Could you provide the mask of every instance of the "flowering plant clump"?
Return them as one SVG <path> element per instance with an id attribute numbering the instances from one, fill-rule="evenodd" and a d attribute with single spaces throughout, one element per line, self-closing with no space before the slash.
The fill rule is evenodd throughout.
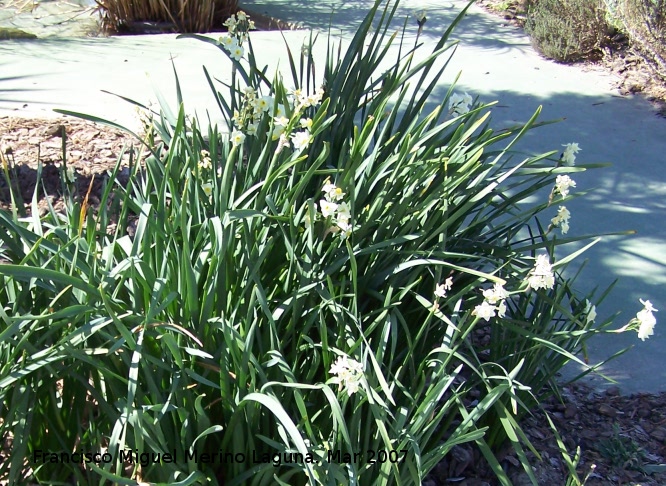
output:
<path id="1" fill-rule="evenodd" d="M 540 109 L 524 126 L 493 132 L 489 109 L 465 93 L 436 96 L 438 62 L 446 63 L 449 28 L 428 56 L 413 56 L 413 46 L 389 46 L 410 37 L 389 35 L 396 10 L 376 3 L 358 29 L 348 51 L 313 57 L 313 38 L 296 61 L 289 55 L 288 83 L 258 64 L 247 35 L 253 24 L 240 12 L 226 22 L 230 33 L 218 40 L 188 35 L 217 47 L 232 64 L 230 83 L 207 78 L 226 124 L 206 127 L 187 114 L 184 102 L 175 113 L 167 105 L 152 121 L 156 139 L 145 140 L 146 152 L 125 186 L 109 184 L 95 213 L 73 200 L 65 218 L 51 210 L 41 219 L 0 212 L 0 266 L 0 344 L 9 359 L 0 370 L 0 437 L 13 437 L 8 461 L 0 461 L 0 481 L 12 484 L 35 482 L 149 482 L 159 484 L 319 484 L 418 485 L 459 443 L 479 449 L 502 484 L 511 484 L 496 455 L 512 446 L 528 477 L 537 484 L 525 447 L 534 449 L 520 427 L 520 416 L 538 405 L 545 394 L 558 391 L 557 373 L 570 360 L 591 371 L 581 358 L 587 338 L 608 330 L 609 320 L 595 325 L 597 297 L 579 292 L 565 267 L 580 251 L 560 258 L 566 243 L 587 237 L 552 238 L 540 217 L 566 232 L 570 215 L 563 204 L 553 222 L 552 201 L 564 202 L 575 184 L 567 174 L 593 168 L 543 164 L 552 153 L 515 160 L 512 149 L 536 122 Z M 29 450 L 97 450 L 105 443 L 111 456 L 148 445 L 173 454 L 174 460 L 130 470 L 120 463 L 83 471 L 79 464 L 32 467 L 23 459 Z M 184 458 L 218 453 L 267 457 L 302 454 L 304 461 L 190 461 Z M 653 334 L 656 309 L 648 300 L 629 326 L 643 339 Z M 367 457 L 344 461 L 346 452 L 387 451 L 387 462 Z M 307 461 L 309 453 L 339 455 L 341 460 Z M 550 200 L 534 204 L 532 197 L 552 187 Z M 83 410 L 96 420 L 82 420 L 70 410 Z M 580 148 L 571 143 L 566 156 L 570 161 Z"/>

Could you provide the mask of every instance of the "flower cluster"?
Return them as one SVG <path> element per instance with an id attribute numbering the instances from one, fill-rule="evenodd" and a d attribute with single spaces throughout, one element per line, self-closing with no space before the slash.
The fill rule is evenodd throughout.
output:
<path id="1" fill-rule="evenodd" d="M 253 30 L 256 29 L 255 24 L 245 12 L 239 11 L 236 15 L 232 14 L 223 24 L 227 29 L 229 36 L 235 38 L 241 46 L 247 39 L 249 30 Z"/>
<path id="2" fill-rule="evenodd" d="M 580 150 L 578 143 L 570 143 L 563 145 L 565 149 L 561 157 L 561 160 L 564 165 L 571 166 L 575 164 L 576 155 Z"/>
<path id="3" fill-rule="evenodd" d="M 447 291 L 451 290 L 453 282 L 452 277 L 448 277 L 443 284 L 439 284 L 439 282 L 436 286 L 436 289 L 434 293 L 434 295 L 441 298 L 445 298 L 447 294 Z"/>
<path id="4" fill-rule="evenodd" d="M 242 44 L 248 39 L 248 31 L 256 28 L 254 23 L 244 11 L 239 11 L 236 15 L 232 15 L 223 24 L 228 29 L 228 34 L 219 39 L 220 44 L 229 54 L 232 59 L 239 61 L 244 56 L 244 51 Z"/>
<path id="5" fill-rule="evenodd" d="M 358 391 L 360 386 L 361 380 L 363 376 L 363 365 L 356 360 L 345 357 L 339 357 L 329 370 L 329 374 L 334 375 L 338 375 L 331 378 L 330 382 L 339 385 L 339 390 L 345 388 L 348 395 L 349 396 Z"/>
<path id="6" fill-rule="evenodd" d="M 537 290 L 541 288 L 546 289 L 553 289 L 555 282 L 554 275 L 552 271 L 552 266 L 550 263 L 548 254 L 542 254 L 537 257 L 534 267 L 530 272 L 527 279 L 528 287 Z"/>
<path id="7" fill-rule="evenodd" d="M 201 156 L 199 161 L 198 164 L 199 169 L 203 170 L 208 169 L 212 169 L 212 161 L 210 157 L 210 153 L 206 150 L 201 150 L 200 152 L 200 156 Z"/>
<path id="8" fill-rule="evenodd" d="M 556 178 L 555 186 L 553 190 L 555 193 L 559 193 L 563 197 L 567 197 L 569 193 L 569 188 L 576 187 L 576 183 L 567 175 L 558 175 Z"/>
<path id="9" fill-rule="evenodd" d="M 556 176 L 556 181 L 549 198 L 549 204 L 551 203 L 558 193 L 562 198 L 566 198 L 569 194 L 571 188 L 576 187 L 575 181 L 565 174 Z M 569 229 L 569 221 L 571 217 L 571 214 L 565 206 L 560 206 L 557 215 L 550 220 L 553 227 L 560 227 L 562 234 L 566 234 Z M 576 144 L 568 144 L 571 145 L 578 145 Z"/>
<path id="10" fill-rule="evenodd" d="M 270 96 L 259 96 L 255 90 L 250 87 L 246 87 L 243 91 L 243 96 L 239 110 L 235 110 L 232 120 L 238 131 L 243 131 L 248 135 L 256 135 L 259 124 L 261 119 L 264 114 L 272 110 L 274 106 L 274 99 Z"/>
<path id="11" fill-rule="evenodd" d="M 350 224 L 351 216 L 350 208 L 346 202 L 341 202 L 345 195 L 341 188 L 333 184 L 327 179 L 322 189 L 324 193 L 324 198 L 319 202 L 321 213 L 324 218 L 332 217 L 334 221 L 334 226 L 330 229 L 334 233 L 340 233 L 341 237 L 345 238 L 351 235 L 352 229 L 352 225 Z"/>
<path id="12" fill-rule="evenodd" d="M 248 87 L 243 90 L 243 96 L 239 109 L 235 110 L 232 120 L 236 130 L 232 135 L 232 140 L 236 145 L 243 142 L 245 135 L 256 136 L 263 115 L 270 116 L 272 120 L 271 129 L 266 135 L 274 141 L 278 140 L 277 152 L 293 144 L 294 150 L 301 150 L 307 148 L 312 140 L 311 131 L 313 124 L 312 118 L 300 117 L 304 109 L 317 106 L 321 102 L 324 92 L 320 89 L 313 95 L 304 95 L 301 90 L 291 91 L 288 109 L 272 96 L 260 96 L 252 87 Z M 302 130 L 289 135 L 293 126 L 292 119 L 298 120 L 298 124 Z"/>
<path id="13" fill-rule="evenodd" d="M 560 206 L 557 215 L 553 218 L 551 220 L 552 225 L 561 229 L 562 234 L 566 234 L 569 229 L 569 225 L 570 213 L 568 209 L 564 206 Z"/>
<path id="14" fill-rule="evenodd" d="M 477 305 L 471 314 L 487 321 L 494 317 L 496 312 L 500 319 L 504 317 L 507 309 L 505 301 L 509 296 L 509 294 L 500 283 L 495 283 L 493 288 L 484 290 L 483 293 L 484 299 L 483 304 Z"/>
<path id="15" fill-rule="evenodd" d="M 470 106 L 473 102 L 473 98 L 466 92 L 462 95 L 455 93 L 452 94 L 449 100 L 449 110 L 453 115 L 457 116 L 462 115 L 470 111 Z"/>
<path id="16" fill-rule="evenodd" d="M 318 106 L 321 102 L 324 95 L 324 91 L 322 88 L 318 88 L 313 95 L 309 95 L 305 94 L 299 89 L 295 89 L 291 91 L 290 95 L 293 107 L 295 111 L 300 111 L 306 108 L 310 107 L 314 107 Z"/>
<path id="17" fill-rule="evenodd" d="M 638 338 L 643 341 L 650 336 L 654 334 L 654 327 L 656 323 L 656 319 L 653 314 L 653 312 L 657 312 L 649 300 L 644 301 L 640 299 L 641 304 L 643 304 L 644 309 L 638 312 L 635 319 L 638 325 Z"/>

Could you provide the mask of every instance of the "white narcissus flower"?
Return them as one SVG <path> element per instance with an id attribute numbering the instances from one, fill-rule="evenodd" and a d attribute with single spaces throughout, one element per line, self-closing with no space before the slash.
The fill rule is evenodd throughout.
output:
<path id="1" fill-rule="evenodd" d="M 332 377 L 330 381 L 339 385 L 339 391 L 344 387 L 349 397 L 350 396 L 359 390 L 361 380 L 363 376 L 363 366 L 359 362 L 345 356 L 343 357 L 338 357 L 335 363 L 332 364 L 328 374 L 337 376 Z"/>
<path id="2" fill-rule="evenodd" d="M 234 44 L 235 43 L 237 44 L 236 39 L 229 35 L 225 35 L 227 36 L 220 37 L 219 42 L 225 49 L 230 50 Z"/>
<path id="3" fill-rule="evenodd" d="M 451 290 L 453 282 L 452 277 L 448 277 L 443 284 L 438 284 L 437 283 L 435 293 L 434 291 L 435 296 L 443 298 L 447 296 L 447 291 Z"/>
<path id="4" fill-rule="evenodd" d="M 223 24 L 223 26 L 227 27 L 230 33 L 232 33 L 235 29 L 237 23 L 236 20 L 235 15 L 231 15 Z"/>
<path id="5" fill-rule="evenodd" d="M 327 179 L 322 189 L 325 194 L 325 198 L 330 201 L 341 201 L 345 194 L 342 189 L 333 184 Z"/>
<path id="6" fill-rule="evenodd" d="M 327 195 L 337 187 L 329 181 L 331 180 L 327 178 L 322 188 L 322 192 L 323 192 Z"/>
<path id="7" fill-rule="evenodd" d="M 303 129 L 307 130 L 311 130 L 313 122 L 311 118 L 301 118 L 300 120 L 300 124 Z"/>
<path id="8" fill-rule="evenodd" d="M 436 288 L 434 294 L 436 296 L 442 298 L 446 297 L 446 289 L 444 285 L 440 283 L 436 284 Z"/>
<path id="9" fill-rule="evenodd" d="M 493 289 L 487 289 L 483 291 L 483 295 L 485 300 L 494 305 L 498 303 L 496 302 L 502 301 L 509 297 L 508 291 L 506 291 L 501 283 L 495 283 Z"/>
<path id="10" fill-rule="evenodd" d="M 272 103 L 269 108 L 269 112 L 271 116 L 278 117 L 286 116 L 286 112 L 285 108 L 283 104 L 278 104 L 275 108 Z"/>
<path id="11" fill-rule="evenodd" d="M 272 141 L 276 140 L 281 139 L 284 134 L 285 126 L 275 125 L 272 131 L 267 132 L 267 136 L 270 136 Z"/>
<path id="12" fill-rule="evenodd" d="M 453 115 L 462 115 L 469 112 L 473 99 L 466 91 L 463 95 L 456 93 L 452 94 L 449 100 L 449 109 Z"/>
<path id="13" fill-rule="evenodd" d="M 232 46 L 232 47 L 229 52 L 230 57 L 235 60 L 238 61 L 243 57 L 244 53 L 244 50 L 242 46 L 236 45 L 237 46 Z"/>
<path id="14" fill-rule="evenodd" d="M 286 127 L 289 123 L 289 119 L 283 116 L 279 116 L 281 117 L 276 117 L 274 118 L 274 122 L 275 126 Z"/>
<path id="15" fill-rule="evenodd" d="M 350 209 L 347 203 L 343 202 L 338 205 L 337 212 L 337 217 L 338 221 L 343 221 L 348 222 L 351 218 L 351 214 Z"/>
<path id="16" fill-rule="evenodd" d="M 549 261 L 549 256 L 546 254 L 542 254 L 537 257 L 534 268 L 530 272 L 527 279 L 528 287 L 537 290 L 541 288 L 548 289 L 553 289 L 555 281 L 552 271 L 552 266 Z"/>
<path id="17" fill-rule="evenodd" d="M 348 237 L 351 236 L 352 232 L 352 228 L 351 223 L 350 225 L 348 221 L 338 219 L 336 222 L 337 227 L 340 231 L 340 235 L 343 239 Z"/>
<path id="18" fill-rule="evenodd" d="M 569 226 L 570 213 L 565 206 L 560 206 L 558 210 L 558 214 L 553 218 L 552 218 L 551 222 L 555 227 L 560 227 L 562 234 L 566 234 L 568 232 Z"/>
<path id="19" fill-rule="evenodd" d="M 560 227 L 562 234 L 567 234 L 569 229 L 569 224 L 568 219 L 567 221 L 563 221 L 560 225 Z"/>
<path id="20" fill-rule="evenodd" d="M 261 98 L 257 98 L 254 102 L 254 107 L 256 111 L 265 112 L 270 110 L 273 105 L 273 98 L 270 96 L 262 96 Z"/>
<path id="21" fill-rule="evenodd" d="M 657 312 L 657 309 L 655 308 L 654 307 L 649 300 L 644 301 L 641 299 L 639 299 L 642 305 L 643 303 L 645 310 L 649 311 L 650 312 Z"/>
<path id="22" fill-rule="evenodd" d="M 569 193 L 569 188 L 576 187 L 576 183 L 567 175 L 559 175 L 556 177 L 555 188 L 556 192 L 558 192 L 563 196 L 561 197 L 566 197 Z"/>
<path id="23" fill-rule="evenodd" d="M 575 164 L 576 155 L 580 150 L 578 143 L 570 143 L 563 145 L 565 149 L 562 155 L 562 161 L 565 165 L 572 166 Z"/>
<path id="24" fill-rule="evenodd" d="M 584 311 L 586 320 L 586 324 L 594 323 L 597 316 L 596 310 L 596 306 L 592 304 L 589 300 L 586 299 L 586 305 Z"/>
<path id="25" fill-rule="evenodd" d="M 326 218 L 330 216 L 334 215 L 335 212 L 338 206 L 337 204 L 326 200 L 320 200 L 320 207 L 322 214 L 323 217 Z"/>
<path id="26" fill-rule="evenodd" d="M 291 137 L 292 142 L 296 150 L 300 150 L 306 148 L 310 143 L 310 134 L 306 131 L 302 131 L 294 134 Z"/>
<path id="27" fill-rule="evenodd" d="M 643 341 L 650 336 L 654 334 L 654 327 L 656 324 L 656 319 L 652 313 L 657 311 L 648 299 L 646 302 L 641 299 L 640 302 L 644 305 L 644 309 L 637 313 L 636 318 L 639 324 L 638 333 L 638 338 Z"/>
<path id="28" fill-rule="evenodd" d="M 258 128 L 258 123 L 252 123 L 248 125 L 246 131 L 247 135 L 251 135 L 252 136 L 256 135 Z"/>
<path id="29" fill-rule="evenodd" d="M 485 301 L 481 304 L 476 306 L 474 310 L 472 311 L 472 315 L 476 316 L 481 319 L 485 319 L 487 322 L 491 318 L 495 316 L 496 307 Z"/>
<path id="30" fill-rule="evenodd" d="M 207 197 L 212 197 L 213 187 L 212 183 L 208 182 L 202 185 L 202 188 L 204 192 Z"/>
<path id="31" fill-rule="evenodd" d="M 498 317 L 503 318 L 504 318 L 506 314 L 507 308 L 506 304 L 504 300 L 503 300 L 501 301 L 500 301 L 497 307 L 497 311 Z"/>
<path id="32" fill-rule="evenodd" d="M 231 137 L 231 141 L 233 145 L 233 146 L 237 146 L 243 143 L 245 139 L 245 134 L 238 130 L 236 130 L 232 132 Z"/>

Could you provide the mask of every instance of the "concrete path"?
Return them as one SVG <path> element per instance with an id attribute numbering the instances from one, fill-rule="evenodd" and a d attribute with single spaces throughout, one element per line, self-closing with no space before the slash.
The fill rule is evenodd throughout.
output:
<path id="1" fill-rule="evenodd" d="M 453 36 L 461 41 L 446 74 L 432 98 L 442 97 L 457 74 L 462 72 L 456 91 L 466 91 L 484 101 L 500 100 L 493 112 L 493 125 L 499 128 L 528 120 L 539 105 L 543 105 L 542 119 L 566 118 L 565 122 L 534 130 L 520 145 L 527 154 L 560 149 L 563 143 L 578 142 L 582 149 L 577 158 L 578 163 L 613 162 L 612 167 L 576 175 L 577 192 L 592 191 L 567 205 L 572 214 L 570 235 L 636 229 L 636 235 L 625 237 L 606 237 L 586 254 L 589 262 L 580 284 L 582 288 L 604 287 L 620 277 L 611 295 L 598 309 L 599 320 L 620 311 L 615 325 L 620 328 L 642 308 L 639 298 L 649 299 L 659 311 L 655 335 L 642 343 L 634 333 L 601 337 L 591 342 L 590 357 L 593 363 L 627 346 L 636 347 L 604 368 L 604 372 L 619 381 L 623 393 L 666 391 L 666 213 L 666 119 L 657 117 L 650 104 L 639 98 L 619 96 L 612 88 L 613 77 L 600 70 L 557 64 L 538 57 L 524 33 L 473 6 Z M 174 35 L 134 37 L 0 42 L 0 115 L 47 116 L 56 107 L 100 115 L 131 126 L 138 125 L 132 108 L 118 99 L 100 92 L 107 90 L 145 102 L 153 98 L 153 84 L 173 100 L 172 60 L 182 81 L 187 106 L 203 116 L 208 109 L 215 120 L 217 115 L 214 101 L 203 78 L 201 66 L 206 64 L 213 75 L 228 81 L 230 65 L 214 47 L 189 40 L 176 40 Z M 371 0 L 272 0 L 268 2 L 245 0 L 246 8 L 309 27 L 332 32 L 348 42 L 370 6 Z M 421 39 L 428 51 L 466 2 L 458 0 L 403 0 L 400 12 L 401 21 L 413 11 L 426 8 L 428 19 Z M 287 67 L 282 38 L 278 32 L 254 32 L 251 39 L 262 61 L 273 66 Z M 303 31 L 285 32 L 286 41 L 297 51 L 308 34 Z M 324 57 L 322 38 L 314 55 Z M 413 42 L 416 24 L 409 38 Z"/>

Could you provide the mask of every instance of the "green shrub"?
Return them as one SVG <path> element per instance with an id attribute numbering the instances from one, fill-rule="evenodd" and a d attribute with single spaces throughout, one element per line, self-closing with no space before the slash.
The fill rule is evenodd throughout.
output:
<path id="1" fill-rule="evenodd" d="M 642 54 L 647 63 L 662 80 L 666 82 L 666 0 L 621 0 L 618 12 L 625 30 L 629 35 L 633 45 Z"/>
<path id="2" fill-rule="evenodd" d="M 567 62 L 598 57 L 601 49 L 608 36 L 608 27 L 605 17 L 605 10 L 603 4 L 600 0 L 536 0 L 529 3 L 525 28 L 531 38 L 535 48 L 547 57 L 559 61 Z"/>
<path id="3" fill-rule="evenodd" d="M 376 2 L 343 55 L 330 45 L 321 87 L 315 80 L 311 44 L 291 66 L 293 91 L 287 91 L 280 75 L 270 81 L 258 66 L 243 21 L 218 41 L 196 35 L 233 59 L 232 84 L 219 86 L 206 74 L 229 126 L 226 133 L 211 125 L 203 134 L 197 120 L 186 116 L 180 91 L 175 114 L 166 104 L 153 120 L 157 146 L 149 134 L 145 167 L 133 165 L 128 189 L 110 181 L 96 210 L 72 201 L 65 216 L 52 212 L 43 219 L 0 213 L 0 236 L 7 265 L 0 265 L 0 320 L 2 438 L 12 436 L 10 459 L 0 464 L 0 477 L 14 483 L 26 480 L 63 481 L 73 475 L 79 483 L 148 481 L 165 484 L 418 484 L 456 444 L 475 442 L 503 484 L 510 483 L 494 454 L 507 436 L 535 483 L 523 447 L 532 447 L 518 425 L 518 416 L 554 383 L 555 373 L 580 350 L 589 337 L 606 329 L 608 320 L 593 330 L 590 308 L 562 272 L 577 253 L 553 262 L 557 246 L 584 238 L 555 236 L 569 221 L 553 207 L 573 197 L 567 176 L 595 166 L 564 166 L 549 153 L 514 161 L 513 146 L 535 124 L 538 113 L 526 124 L 497 133 L 488 127 L 489 107 L 450 90 L 430 114 L 422 113 L 447 62 L 448 37 L 463 11 L 427 58 L 413 63 L 414 48 L 401 44 L 394 66 L 378 71 L 395 38 L 387 33 L 397 5 Z M 38 451 L 63 452 L 108 450 L 109 463 L 31 464 Z M 169 461 L 120 462 L 120 451 L 170 453 Z M 270 458 L 299 453 L 315 461 L 273 464 Z M 491 325 L 490 343 L 476 343 L 475 329 Z M 524 202 L 555 183 L 556 189 L 534 206 Z M 579 147 L 569 144 L 563 160 L 572 164 Z M 111 219 L 119 221 L 112 235 L 106 233 Z M 204 454 L 218 454 L 212 462 L 201 460 Z"/>
<path id="4" fill-rule="evenodd" d="M 140 1 L 126 0 L 99 0 L 96 5 L 101 14 L 103 27 L 108 31 L 121 32 L 129 29 L 134 22 L 147 22 L 168 23 L 173 25 L 181 32 L 209 32 L 215 28 L 219 30 L 222 26 L 222 21 L 236 12 L 238 0 L 199 0 L 195 1 L 173 0 L 144 0 Z"/>

